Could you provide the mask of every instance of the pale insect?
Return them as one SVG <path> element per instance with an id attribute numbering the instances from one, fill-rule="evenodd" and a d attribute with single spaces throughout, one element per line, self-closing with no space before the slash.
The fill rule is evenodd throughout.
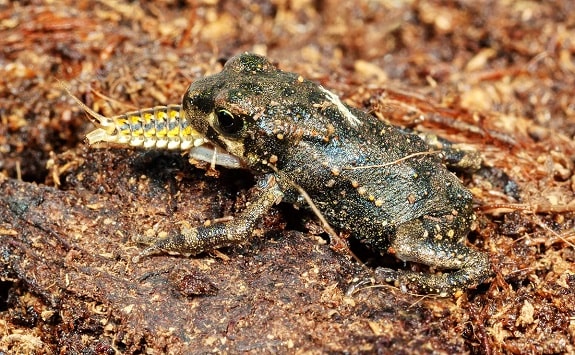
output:
<path id="1" fill-rule="evenodd" d="M 218 165 L 230 168 L 239 168 L 243 166 L 242 162 L 237 158 L 216 147 L 212 146 L 204 137 L 191 126 L 181 105 L 157 106 L 150 108 L 134 111 L 111 117 L 104 116 L 94 111 L 73 95 L 62 82 L 61 85 L 74 100 L 86 111 L 97 128 L 89 132 L 86 137 L 90 145 L 103 146 L 99 143 L 108 143 L 118 146 L 142 147 L 148 149 L 159 149 L 187 151 L 191 158 L 202 161 L 210 162 L 213 168 Z"/>

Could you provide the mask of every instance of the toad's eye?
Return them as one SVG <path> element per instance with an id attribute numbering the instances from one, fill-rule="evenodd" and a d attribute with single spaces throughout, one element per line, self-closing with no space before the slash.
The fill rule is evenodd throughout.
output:
<path id="1" fill-rule="evenodd" d="M 217 123 L 220 129 L 223 133 L 230 134 L 238 133 L 242 129 L 244 125 L 244 119 L 240 116 L 236 116 L 227 110 L 221 109 L 216 111 Z"/>

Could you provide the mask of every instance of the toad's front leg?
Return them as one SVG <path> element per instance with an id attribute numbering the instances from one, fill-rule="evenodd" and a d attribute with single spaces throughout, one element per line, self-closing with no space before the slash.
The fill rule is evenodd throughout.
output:
<path id="1" fill-rule="evenodd" d="M 191 228 L 183 228 L 179 234 L 173 235 L 158 241 L 144 250 L 138 255 L 133 258 L 133 262 L 137 262 L 143 257 L 162 252 L 174 252 L 194 255 L 206 251 L 241 243 L 247 240 L 251 235 L 252 231 L 260 218 L 275 204 L 279 203 L 284 195 L 277 184 L 273 175 L 266 175 L 258 184 L 259 192 L 256 199 L 250 203 L 242 213 L 229 222 L 217 223 L 210 226 L 203 226 Z"/>

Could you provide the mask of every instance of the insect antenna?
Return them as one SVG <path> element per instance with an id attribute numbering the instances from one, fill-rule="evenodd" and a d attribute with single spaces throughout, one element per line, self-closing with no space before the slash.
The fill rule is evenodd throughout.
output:
<path id="1" fill-rule="evenodd" d="M 110 118 L 102 115 L 93 110 L 85 104 L 77 97 L 73 94 L 71 92 L 64 82 L 59 80 L 59 85 L 88 115 L 90 121 L 100 128 L 103 134 L 108 135 L 112 134 L 115 129 L 115 125 L 114 121 Z M 87 137 L 91 145 L 94 142 L 98 142 L 99 140 Z M 90 132 L 95 134 L 98 130 Z"/>

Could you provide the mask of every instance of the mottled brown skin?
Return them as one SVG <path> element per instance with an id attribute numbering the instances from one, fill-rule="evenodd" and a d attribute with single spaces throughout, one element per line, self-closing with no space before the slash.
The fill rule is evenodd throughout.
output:
<path id="1" fill-rule="evenodd" d="M 333 228 L 349 233 L 380 253 L 392 253 L 402 260 L 408 260 L 450 271 L 442 274 L 420 273 L 400 270 L 378 269 L 378 274 L 389 281 L 393 280 L 405 290 L 412 289 L 422 292 L 447 295 L 484 281 L 491 273 L 487 254 L 465 247 L 464 242 L 474 218 L 471 194 L 442 163 L 440 155 L 435 153 L 428 154 L 429 148 L 419 137 L 387 124 L 370 115 L 341 103 L 337 97 L 317 84 L 306 80 L 297 74 L 281 71 L 263 57 L 246 53 L 229 59 L 222 72 L 196 81 L 189 88 L 183 99 L 184 110 L 193 127 L 215 144 L 240 159 L 246 167 L 259 177 L 259 194 L 243 213 L 230 222 L 183 230 L 180 234 L 161 240 L 142 252 L 141 256 L 160 251 L 172 251 L 194 254 L 247 240 L 260 217 L 279 201 L 305 204 L 294 183 L 304 189 Z"/>

